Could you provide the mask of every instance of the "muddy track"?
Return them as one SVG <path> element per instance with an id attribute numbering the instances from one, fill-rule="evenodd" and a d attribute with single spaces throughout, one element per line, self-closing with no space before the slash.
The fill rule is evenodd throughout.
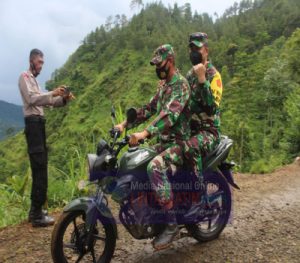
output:
<path id="1" fill-rule="evenodd" d="M 239 174 L 234 175 L 242 191 L 234 191 L 234 208 L 230 223 L 218 239 L 208 243 L 199 244 L 194 239 L 187 237 L 174 242 L 170 249 L 158 252 L 153 251 L 150 240 L 142 241 L 135 240 L 126 232 L 122 226 L 118 224 L 119 237 L 115 254 L 112 262 L 158 262 L 162 263 L 189 262 L 283 262 L 291 263 L 300 261 L 300 162 L 279 169 L 271 174 L 261 175 Z M 51 263 L 50 240 L 52 228 L 40 229 L 35 229 L 25 222 L 16 226 L 0 229 L 0 262 L 33 263 Z"/>

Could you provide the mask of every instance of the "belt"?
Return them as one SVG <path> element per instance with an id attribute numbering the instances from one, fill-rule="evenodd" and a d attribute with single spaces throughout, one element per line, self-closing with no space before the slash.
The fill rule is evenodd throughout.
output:
<path id="1" fill-rule="evenodd" d="M 29 115 L 31 116 L 27 116 L 23 119 L 25 119 L 25 124 L 28 123 L 36 122 L 41 123 L 45 123 L 46 121 L 46 120 L 44 116 L 36 115 Z"/>

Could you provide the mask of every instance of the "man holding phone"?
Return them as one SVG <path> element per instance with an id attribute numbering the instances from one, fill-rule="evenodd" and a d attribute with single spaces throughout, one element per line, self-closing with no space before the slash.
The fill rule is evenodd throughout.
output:
<path id="1" fill-rule="evenodd" d="M 41 90 L 36 78 L 41 72 L 44 62 L 44 57 L 43 52 L 37 49 L 31 50 L 29 59 L 30 65 L 29 70 L 23 72 L 19 78 L 19 88 L 23 102 L 23 110 L 25 122 L 25 133 L 32 174 L 31 207 L 29 213 L 29 220 L 34 227 L 43 227 L 55 224 L 54 223 L 54 219 L 47 215 L 42 209 L 43 204 L 45 203 L 47 198 L 48 172 L 47 166 L 48 162 L 48 156 L 46 142 L 44 108 L 46 106 L 60 107 L 66 105 L 68 101 L 74 99 L 73 94 L 64 86 L 60 86 L 52 91 L 44 93 Z"/>

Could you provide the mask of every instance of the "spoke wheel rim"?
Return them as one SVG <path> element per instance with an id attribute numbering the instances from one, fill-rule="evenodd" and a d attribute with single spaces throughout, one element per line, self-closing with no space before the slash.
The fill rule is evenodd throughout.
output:
<path id="1" fill-rule="evenodd" d="M 98 259 L 104 251 L 105 247 L 106 238 L 105 231 L 103 226 L 99 220 L 97 220 L 97 224 L 94 230 L 96 232 L 92 236 L 90 243 L 87 242 L 88 232 L 86 229 L 84 220 L 82 214 L 77 214 L 70 221 L 65 230 L 63 238 L 63 251 L 64 255 L 68 262 L 91 262 L 96 263 Z M 71 225 L 73 229 L 69 233 L 70 237 L 65 242 L 64 240 L 66 233 Z M 98 253 L 96 253 L 95 246 L 100 243 L 101 249 Z M 100 230 L 103 230 L 99 234 Z"/>
<path id="2" fill-rule="evenodd" d="M 210 215 L 209 216 L 205 216 L 203 220 L 199 223 L 197 224 L 199 231 L 204 232 L 202 233 L 208 234 L 216 230 L 217 229 L 219 224 L 222 219 L 222 213 L 227 211 L 226 210 L 225 206 L 224 208 L 225 203 L 224 196 L 224 192 L 222 188 L 221 190 L 219 185 L 209 182 L 207 184 L 207 188 L 206 195 L 207 193 L 208 206 L 210 206 L 209 211 Z M 206 227 L 203 227 L 204 223 L 206 224 Z M 218 204 L 217 208 L 216 204 Z"/>

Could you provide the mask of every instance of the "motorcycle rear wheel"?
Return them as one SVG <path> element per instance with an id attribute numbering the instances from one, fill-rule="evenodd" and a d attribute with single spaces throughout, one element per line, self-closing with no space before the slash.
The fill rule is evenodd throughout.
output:
<path id="1" fill-rule="evenodd" d="M 216 195 L 220 193 L 220 206 L 213 209 L 219 212 L 219 216 L 216 218 L 209 216 L 202 221 L 197 224 L 191 224 L 185 225 L 190 235 L 198 241 L 201 242 L 206 242 L 211 241 L 219 237 L 222 232 L 227 224 L 230 216 L 231 210 L 232 199 L 231 198 L 231 191 L 229 186 L 226 180 L 223 176 L 216 172 L 211 174 L 206 178 L 204 178 L 204 181 L 207 186 L 207 192 L 209 199 L 214 199 L 214 194 Z M 209 192 L 212 188 L 217 191 L 211 193 Z M 206 221 L 208 225 L 207 228 L 203 226 Z"/>

